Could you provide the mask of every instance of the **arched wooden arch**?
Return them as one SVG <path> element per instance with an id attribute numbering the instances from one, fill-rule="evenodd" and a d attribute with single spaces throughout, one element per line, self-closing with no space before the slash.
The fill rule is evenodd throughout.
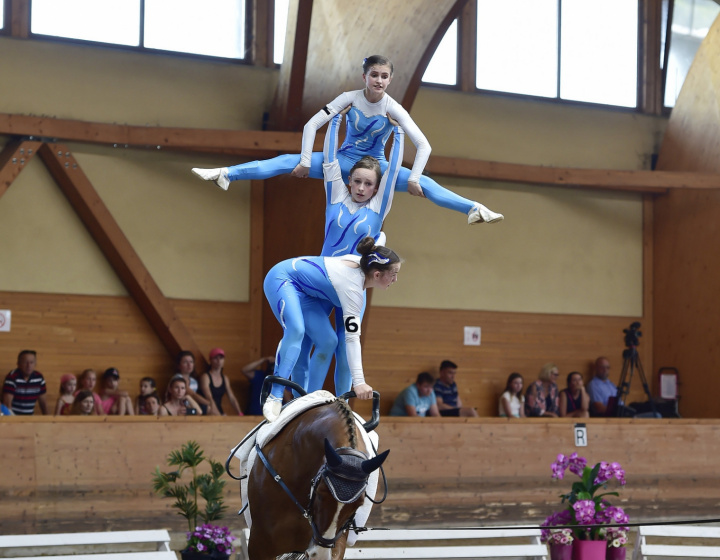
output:
<path id="1" fill-rule="evenodd" d="M 372 54 L 382 54 L 393 60 L 395 71 L 389 94 L 409 110 L 416 96 L 425 68 L 451 23 L 461 12 L 468 0 L 414 0 L 410 2 L 389 2 L 385 0 L 367 0 L 362 3 L 358 19 L 358 3 L 332 0 L 291 0 L 288 18 L 288 34 L 274 108 L 271 115 L 272 127 L 278 130 L 300 130 L 306 121 L 329 101 L 342 92 L 361 88 L 362 60 Z"/>

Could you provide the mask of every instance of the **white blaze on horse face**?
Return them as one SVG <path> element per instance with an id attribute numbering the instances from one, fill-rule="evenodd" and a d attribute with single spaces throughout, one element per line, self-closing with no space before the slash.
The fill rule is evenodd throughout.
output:
<path id="1" fill-rule="evenodd" d="M 306 553 L 311 560 L 331 560 L 333 549 L 322 547 L 313 542 L 311 546 L 307 549 Z M 344 504 L 338 502 L 336 512 L 329 527 L 322 536 L 327 539 L 331 539 L 335 537 L 337 533 L 338 521 L 339 516 Z"/>

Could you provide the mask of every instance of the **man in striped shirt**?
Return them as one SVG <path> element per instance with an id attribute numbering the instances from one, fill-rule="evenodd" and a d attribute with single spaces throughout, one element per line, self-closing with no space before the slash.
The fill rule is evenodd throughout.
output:
<path id="1" fill-rule="evenodd" d="M 17 368 L 13 370 L 6 376 L 3 387 L 3 403 L 17 415 L 30 415 L 34 413 L 35 403 L 38 402 L 43 415 L 47 415 L 46 386 L 43 375 L 35 370 L 36 362 L 36 352 L 32 350 L 22 350 L 18 356 Z"/>

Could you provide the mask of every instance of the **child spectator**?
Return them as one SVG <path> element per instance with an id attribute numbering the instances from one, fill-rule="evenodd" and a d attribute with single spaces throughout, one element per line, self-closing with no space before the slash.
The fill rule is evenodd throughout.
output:
<path id="1" fill-rule="evenodd" d="M 112 415 L 134 415 L 132 402 L 127 392 L 118 390 L 119 382 L 119 371 L 115 368 L 108 368 L 103 375 L 103 384 L 100 394 L 101 405 L 105 414 Z"/>
<path id="2" fill-rule="evenodd" d="M 72 374 L 65 374 L 61 377 L 60 388 L 60 394 L 55 407 L 55 415 L 65 415 L 69 413 L 69 410 L 74 401 L 74 396 L 77 386 L 77 378 Z"/>
<path id="3" fill-rule="evenodd" d="M 145 415 L 158 416 L 160 412 L 160 399 L 157 393 L 151 393 L 145 397 Z"/>
<path id="4" fill-rule="evenodd" d="M 524 406 L 525 402 L 525 398 L 522 393 L 523 385 L 523 378 L 520 373 L 514 372 L 509 375 L 504 392 L 501 396 L 499 402 L 499 416 L 510 418 L 521 418 L 525 417 Z"/>
<path id="5" fill-rule="evenodd" d="M 94 409 L 95 405 L 94 395 L 92 391 L 86 390 L 79 390 L 75 396 L 73 403 L 70 408 L 68 413 L 71 415 L 95 415 Z"/>
<path id="6" fill-rule="evenodd" d="M 80 375 L 78 379 L 78 388 L 80 391 L 85 390 L 89 391 L 93 394 L 94 403 L 93 410 L 95 415 L 104 415 L 102 404 L 99 394 L 93 391 L 97 380 L 97 373 L 92 369 L 85 369 Z"/>
<path id="7" fill-rule="evenodd" d="M 140 382 L 140 393 L 136 398 L 136 406 L 135 411 L 137 415 L 144 415 L 149 413 L 146 410 L 146 400 L 149 395 L 156 393 L 156 383 L 154 379 L 150 377 L 143 377 Z"/>

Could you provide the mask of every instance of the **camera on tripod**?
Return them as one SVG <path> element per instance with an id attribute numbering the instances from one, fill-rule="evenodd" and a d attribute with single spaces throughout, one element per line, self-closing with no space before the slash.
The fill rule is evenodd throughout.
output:
<path id="1" fill-rule="evenodd" d="M 635 347 L 639 345 L 639 339 L 642 335 L 642 332 L 639 330 L 641 326 L 641 322 L 633 322 L 628 329 L 622 329 L 625 334 L 624 341 L 627 348 L 631 348 Z"/>

